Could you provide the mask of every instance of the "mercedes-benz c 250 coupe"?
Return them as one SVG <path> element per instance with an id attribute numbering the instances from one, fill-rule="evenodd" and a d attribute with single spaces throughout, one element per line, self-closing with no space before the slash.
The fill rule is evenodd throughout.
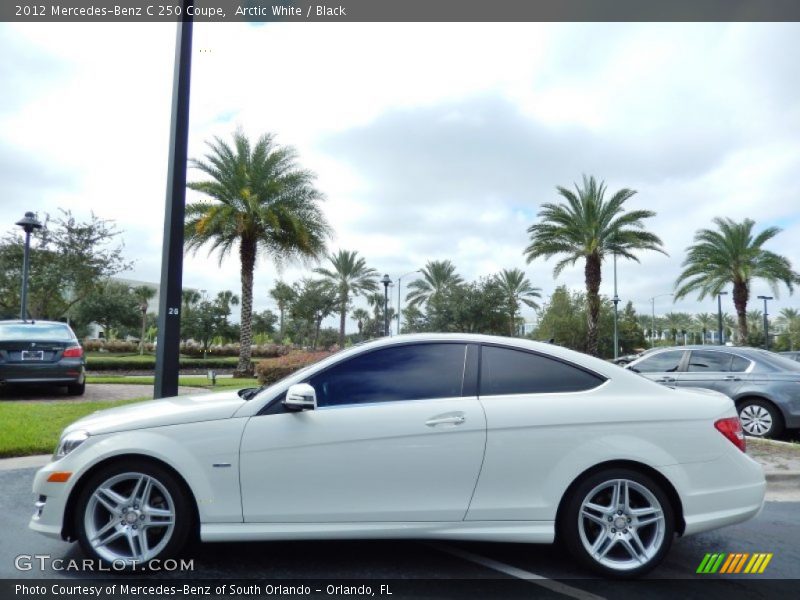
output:
<path id="1" fill-rule="evenodd" d="M 731 399 L 715 391 L 667 388 L 604 361 L 552 345 L 501 337 L 431 334 L 388 338 L 344 350 L 267 388 L 156 400 L 98 412 L 74 423 L 64 431 L 52 461 L 35 475 L 37 501 L 30 527 L 47 535 L 78 541 L 88 556 L 131 566 L 176 553 L 195 532 L 202 541 L 401 538 L 550 543 L 558 538 L 587 566 L 605 575 L 632 577 L 653 569 L 666 554 L 675 535 L 689 535 L 744 521 L 759 513 L 766 490 L 762 468 L 745 454 L 745 439 Z"/>

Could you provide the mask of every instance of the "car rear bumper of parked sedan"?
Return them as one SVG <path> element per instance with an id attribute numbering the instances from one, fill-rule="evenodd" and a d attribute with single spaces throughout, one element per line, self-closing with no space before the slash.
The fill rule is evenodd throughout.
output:
<path id="1" fill-rule="evenodd" d="M 58 363 L 47 364 L 9 365 L 0 365 L 0 381 L 11 384 L 58 384 L 79 383 L 84 380 L 85 372 L 83 365 L 75 361 L 62 361 Z"/>

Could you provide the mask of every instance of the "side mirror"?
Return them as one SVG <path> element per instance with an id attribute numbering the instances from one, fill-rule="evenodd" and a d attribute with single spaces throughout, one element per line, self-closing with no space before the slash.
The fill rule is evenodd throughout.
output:
<path id="1" fill-rule="evenodd" d="M 293 411 L 312 410 L 317 408 L 316 394 L 314 388 L 308 384 L 303 383 L 290 386 L 286 393 L 286 397 L 283 401 L 283 405 L 288 409 Z"/>

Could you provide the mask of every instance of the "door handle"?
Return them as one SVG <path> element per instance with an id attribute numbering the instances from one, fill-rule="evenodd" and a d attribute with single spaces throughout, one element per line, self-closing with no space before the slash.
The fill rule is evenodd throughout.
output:
<path id="1" fill-rule="evenodd" d="M 434 417 L 426 421 L 426 425 L 430 427 L 434 427 L 440 425 L 460 425 L 464 423 L 466 419 L 463 415 L 451 415 L 449 416 Z"/>
<path id="2" fill-rule="evenodd" d="M 666 377 L 662 378 L 655 381 L 659 383 L 664 383 L 675 382 L 676 380 L 675 378 L 671 377 Z"/>
<path id="3" fill-rule="evenodd" d="M 729 381 L 740 381 L 740 378 L 736 376 L 729 375 L 724 377 L 724 380 Z"/>

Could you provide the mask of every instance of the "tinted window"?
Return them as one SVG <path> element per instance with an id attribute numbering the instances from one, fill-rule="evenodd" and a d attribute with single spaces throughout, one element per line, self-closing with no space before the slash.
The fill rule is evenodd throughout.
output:
<path id="1" fill-rule="evenodd" d="M 588 390 L 601 384 L 604 379 L 571 365 L 541 355 L 515 350 L 490 346 L 483 346 L 481 360 L 480 396 L 511 394 L 567 392 Z"/>
<path id="2" fill-rule="evenodd" d="M 319 407 L 406 400 L 429 399 L 461 396 L 465 354 L 465 344 L 419 344 L 400 346 L 378 350 L 355 357 L 312 377 L 308 382 L 315 388 Z"/>
<path id="3" fill-rule="evenodd" d="M 681 350 L 679 351 L 668 351 L 655 354 L 646 358 L 632 367 L 636 371 L 641 373 L 662 372 L 673 372 L 677 371 L 684 352 Z"/>
<path id="4" fill-rule="evenodd" d="M 731 369 L 731 363 L 733 355 L 724 352 L 708 351 L 700 351 L 691 351 L 688 371 L 693 372 L 729 372 Z"/>
<path id="5" fill-rule="evenodd" d="M 71 341 L 75 340 L 75 336 L 67 324 L 57 324 L 43 323 L 29 324 L 14 324 L 0 324 L 0 340 L 11 341 L 27 341 L 31 340 L 54 341 Z"/>
<path id="6" fill-rule="evenodd" d="M 749 367 L 752 362 L 738 355 L 733 355 L 731 369 L 731 371 L 736 372 L 741 372 L 746 371 Z"/>

